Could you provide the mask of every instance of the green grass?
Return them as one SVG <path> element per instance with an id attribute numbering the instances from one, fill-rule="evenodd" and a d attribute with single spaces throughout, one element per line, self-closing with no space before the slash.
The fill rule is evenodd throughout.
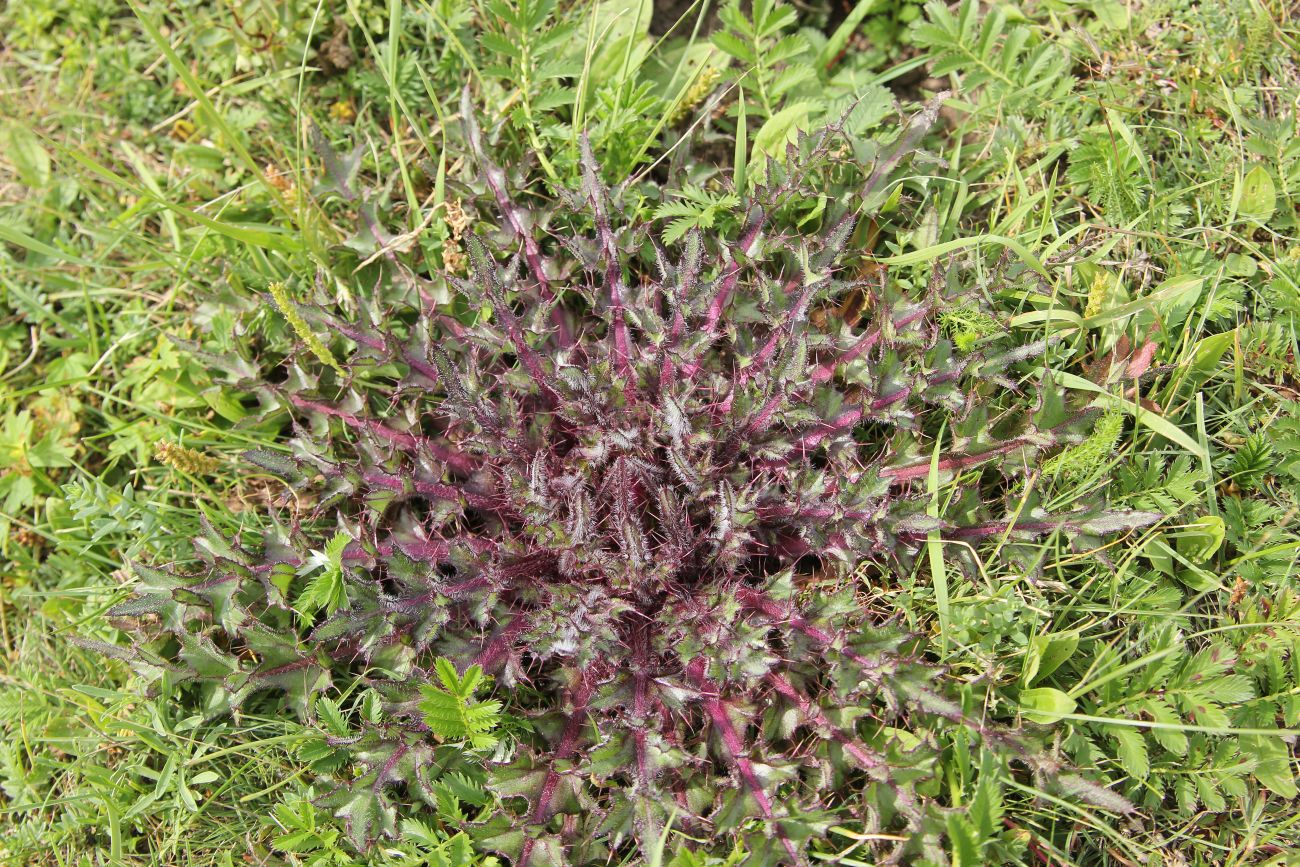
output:
<path id="1" fill-rule="evenodd" d="M 892 278 L 923 288 L 934 262 L 972 269 L 1002 314 L 999 323 L 952 322 L 975 343 L 1013 336 L 1047 340 L 1024 391 L 1048 376 L 1090 399 L 1115 422 L 1005 495 L 1065 508 L 1086 489 L 1104 488 L 1113 503 L 1168 513 L 1159 528 L 1080 552 L 1058 535 L 1033 548 L 999 538 L 977 548 L 932 543 L 917 573 L 869 592 L 921 635 L 975 708 L 1007 721 L 1026 711 L 1054 726 L 1063 756 L 1108 780 L 1140 808 L 1121 821 L 1009 782 L 998 853 L 1022 863 L 1285 864 L 1300 858 L 1295 780 L 1300 688 L 1297 510 L 1300 506 L 1300 283 L 1297 29 L 1280 2 L 1037 4 L 1020 9 L 860 8 L 869 46 L 844 35 L 825 45 L 829 6 L 802 12 L 807 50 L 788 55 L 795 16 L 731 25 L 743 37 L 712 50 L 692 11 L 639 67 L 611 35 L 635 32 L 643 4 L 567 5 L 549 17 L 492 24 L 514 53 L 494 53 L 479 6 L 457 2 L 187 5 L 37 0 L 0 14 L 0 459 L 0 864 L 359 863 L 333 819 L 311 806 L 313 773 L 296 751 L 312 734 L 268 699 L 235 717 L 207 719 L 197 693 L 167 679 L 153 696 L 141 674 L 101 650 L 126 639 L 103 614 L 128 592 L 131 561 L 189 561 L 204 519 L 226 533 L 264 528 L 270 503 L 317 520 L 269 474 L 250 473 L 238 454 L 251 446 L 286 449 L 285 417 L 258 421 L 244 375 L 275 368 L 310 322 L 283 317 L 267 286 L 349 309 L 412 292 L 405 273 L 456 262 L 457 246 L 447 207 L 475 191 L 458 116 L 463 85 L 498 158 L 539 207 L 555 185 L 577 185 L 578 130 L 567 105 L 582 116 L 609 181 L 639 177 L 627 208 L 704 227 L 727 226 L 723 175 L 753 176 L 796 128 L 832 119 L 861 96 L 852 124 L 866 149 L 890 111 L 890 85 L 911 100 L 951 87 L 942 125 L 871 244 Z M 946 744 L 942 777 L 953 805 L 965 803 L 976 784 L 970 743 Z M 357 152 L 356 179 L 339 184 L 310 140 L 314 124 L 336 153 Z M 413 830 L 406 841 L 366 855 L 376 863 L 422 863 L 431 849 Z M 697 162 L 689 190 L 660 190 L 652 162 Z M 822 850 L 851 865 L 862 829 L 836 828 Z M 928 483 L 936 515 L 961 505 L 935 475 Z M 714 67 L 741 81 L 702 93 L 693 85 Z"/>

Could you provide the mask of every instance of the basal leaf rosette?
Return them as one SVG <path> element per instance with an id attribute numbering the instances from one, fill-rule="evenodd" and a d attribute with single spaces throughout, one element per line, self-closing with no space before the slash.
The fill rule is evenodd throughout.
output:
<path id="1" fill-rule="evenodd" d="M 838 126 L 800 139 L 740 201 L 731 233 L 690 231 L 665 248 L 657 225 L 626 207 L 627 189 L 606 189 L 588 153 L 583 188 L 547 212 L 525 210 L 469 125 L 487 210 L 499 214 L 492 240 L 468 234 L 469 277 L 451 280 L 459 301 L 348 317 L 309 307 L 303 321 L 330 339 L 336 371 L 306 344 L 278 382 L 245 382 L 295 419 L 292 455 L 259 451 L 248 456 L 316 504 L 261 540 L 203 539 L 201 573 L 141 568 L 136 597 L 117 610 L 155 638 L 138 654 L 151 672 L 208 683 L 213 713 L 237 707 L 259 690 L 281 690 L 304 717 L 333 685 L 358 681 L 382 700 L 337 747 L 353 749 L 354 769 L 334 772 L 330 802 L 360 842 L 395 829 L 395 804 L 437 797 L 430 770 L 449 753 L 420 713 L 421 688 L 437 682 L 439 657 L 489 673 L 514 722 L 500 739 L 484 736 L 487 789 L 497 797 L 470 823 L 482 846 L 521 864 L 605 862 L 653 849 L 669 825 L 696 840 L 742 841 L 752 863 L 798 863 L 832 823 L 852 822 L 879 837 L 858 852 L 880 858 L 944 860 L 944 812 L 931 774 L 944 728 L 960 727 L 1036 783 L 1123 810 L 1124 802 L 1064 771 L 1030 734 L 992 727 L 951 699 L 921 640 L 892 625 L 880 593 L 907 580 L 927 539 L 975 545 L 995 536 L 1007 545 L 1060 532 L 1081 548 L 1159 518 L 1093 504 L 1067 514 L 1048 514 L 1022 481 L 1044 458 L 1081 439 L 1090 421 L 1049 384 L 1025 375 L 1047 347 L 1011 343 L 964 272 L 935 265 L 928 286 L 913 288 L 870 260 L 858 229 L 891 187 L 933 116 L 932 106 L 855 172 L 859 181 L 796 231 L 787 216 L 847 154 Z M 958 491 L 942 519 L 930 507 L 935 487 Z M 322 521 L 349 538 L 327 551 Z M 309 580 L 311 606 L 298 604 Z"/>

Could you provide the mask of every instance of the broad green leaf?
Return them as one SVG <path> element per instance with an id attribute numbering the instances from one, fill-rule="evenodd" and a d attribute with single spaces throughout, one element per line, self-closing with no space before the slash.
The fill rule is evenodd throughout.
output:
<path id="1" fill-rule="evenodd" d="M 1139 332 L 1146 332 L 1153 328 L 1159 328 L 1171 334 L 1184 323 L 1203 295 L 1206 282 L 1204 277 L 1192 275 L 1175 276 L 1161 283 L 1151 295 L 1137 300 L 1142 306 L 1135 319 Z"/>
<path id="2" fill-rule="evenodd" d="M 595 84 L 620 87 L 635 77 L 649 53 L 648 31 L 653 11 L 651 0 L 605 0 L 595 5 L 591 13 L 594 17 L 595 49 L 590 61 L 589 74 Z"/>
<path id="3" fill-rule="evenodd" d="M 1188 744 L 1186 734 L 1173 727 L 1182 724 L 1182 720 L 1164 697 L 1153 697 L 1143 702 L 1141 706 L 1160 727 L 1151 730 L 1156 741 L 1163 747 L 1176 755 L 1181 756 L 1187 754 Z"/>
<path id="4" fill-rule="evenodd" d="M 1254 276 L 1259 270 L 1259 263 L 1251 256 L 1237 253 L 1233 253 L 1224 258 L 1224 272 L 1227 276 L 1248 277 Z"/>
<path id="5" fill-rule="evenodd" d="M 1246 174 L 1241 183 L 1240 192 L 1239 214 L 1260 223 L 1266 222 L 1274 213 L 1276 205 L 1276 188 L 1270 172 L 1262 165 L 1256 165 Z"/>
<path id="6" fill-rule="evenodd" d="M 1227 349 L 1233 344 L 1234 332 L 1230 331 L 1208 336 L 1195 343 L 1190 369 L 1202 375 L 1208 375 L 1216 368 Z"/>
<path id="7" fill-rule="evenodd" d="M 1299 795 L 1292 768 L 1292 759 L 1286 743 L 1280 737 L 1244 736 L 1239 739 L 1239 745 L 1243 754 L 1255 760 L 1254 775 L 1266 788 L 1285 799 L 1294 799 Z"/>
<path id="8" fill-rule="evenodd" d="M 1056 670 L 1074 653 L 1078 646 L 1079 638 L 1077 633 L 1039 635 L 1031 637 L 1022 672 L 1022 682 L 1031 687 L 1037 680 L 1048 676 Z"/>
<path id="9" fill-rule="evenodd" d="M 61 442 L 56 432 L 47 433 L 27 450 L 26 455 L 27 462 L 33 467 L 46 468 L 58 468 L 72 466 L 75 450 L 72 445 Z"/>
<path id="10" fill-rule="evenodd" d="M 346 532 L 338 532 L 329 540 L 323 551 L 313 551 L 309 559 L 299 570 L 300 576 L 316 572 L 295 601 L 295 606 L 306 623 L 314 613 L 323 609 L 328 615 L 348 606 L 347 586 L 342 565 L 342 554 L 352 539 Z"/>
<path id="11" fill-rule="evenodd" d="M 968 805 L 968 816 L 984 840 L 991 839 L 1002 828 L 1002 820 L 1005 810 L 1002 791 L 1002 785 L 998 777 L 997 763 L 990 752 L 984 751 L 981 755 L 979 778 L 976 790 Z"/>
<path id="12" fill-rule="evenodd" d="M 363 849 L 371 838 L 385 834 L 392 834 L 396 829 L 396 809 L 369 786 L 352 791 L 350 796 L 333 815 L 338 818 L 345 820 L 350 838 L 358 847 Z"/>
<path id="13" fill-rule="evenodd" d="M 444 658 L 435 660 L 435 668 L 442 687 L 431 684 L 421 685 L 423 699 L 418 705 L 426 724 L 433 733 L 444 740 L 463 741 L 476 749 L 486 749 L 495 745 L 498 739 L 493 733 L 499 722 L 502 703 L 496 700 L 481 702 L 473 699 L 474 691 L 484 678 L 481 668 L 476 665 L 470 666 L 464 676 L 460 676 L 452 663 Z"/>
<path id="14" fill-rule="evenodd" d="M 1041 724 L 1049 724 L 1059 721 L 1064 715 L 1072 713 L 1076 706 L 1075 700 L 1060 690 L 1048 687 L 1041 687 L 1021 691 L 1019 698 L 1021 710 L 1025 717 L 1033 722 Z"/>
<path id="15" fill-rule="evenodd" d="M 749 175 L 754 182 L 761 182 L 765 176 L 766 168 L 766 158 L 770 156 L 779 162 L 784 160 L 786 143 L 795 140 L 800 129 L 804 127 L 815 106 L 809 102 L 797 102 L 777 112 L 767 119 L 755 135 L 749 162 Z"/>
<path id="16" fill-rule="evenodd" d="M 1195 564 L 1204 563 L 1218 551 L 1225 539 L 1226 525 L 1222 518 L 1214 515 L 1205 515 L 1191 522 L 1184 527 L 1168 534 L 1175 537 L 1177 551 Z"/>
<path id="17" fill-rule="evenodd" d="M 956 251 L 970 247 L 979 247 L 989 245 L 998 246 L 1012 251 L 1030 268 L 1047 279 L 1050 275 L 1040 259 L 1018 240 L 1000 235 L 986 234 L 969 236 L 948 241 L 905 253 L 876 259 L 877 263 L 898 266 L 911 265 L 939 260 Z M 901 196 L 901 185 L 896 185 L 891 198 Z M 882 212 L 889 211 L 888 207 L 882 208 Z"/>
<path id="18" fill-rule="evenodd" d="M 713 44 L 727 54 L 738 60 L 743 64 L 750 65 L 754 62 L 753 54 L 750 48 L 742 41 L 733 35 L 725 31 L 719 31 L 711 37 Z"/>
<path id="19" fill-rule="evenodd" d="M 947 651 L 947 637 L 950 631 L 951 616 L 948 581 L 942 541 L 937 527 L 928 534 L 927 547 L 940 629 L 940 650 L 944 655 Z M 937 518 L 941 511 L 939 491 L 939 464 L 945 427 L 941 429 L 933 450 L 927 479 L 930 501 L 927 507 L 927 515 L 932 518 Z"/>
<path id="20" fill-rule="evenodd" d="M 1095 5 L 1093 10 L 1098 19 L 1108 30 L 1123 30 L 1129 26 L 1130 16 L 1129 10 L 1126 5 L 1115 0 L 1105 0 Z"/>
<path id="21" fill-rule="evenodd" d="M 288 455 L 264 449 L 253 449 L 244 452 L 242 456 L 247 460 L 283 479 L 294 481 L 301 479 L 303 474 L 296 461 Z"/>
<path id="22" fill-rule="evenodd" d="M 6 150 L 5 155 L 15 168 L 21 181 L 29 187 L 38 188 L 46 187 L 51 177 L 51 163 L 49 155 L 37 136 L 28 128 L 20 124 L 13 124 L 6 129 L 3 140 Z"/>

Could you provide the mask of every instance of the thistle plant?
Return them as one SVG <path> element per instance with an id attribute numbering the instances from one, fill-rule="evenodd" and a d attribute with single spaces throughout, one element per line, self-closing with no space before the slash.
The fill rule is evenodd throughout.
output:
<path id="1" fill-rule="evenodd" d="M 472 119 L 466 130 L 486 196 L 501 215 L 493 240 L 466 232 L 469 277 L 448 276 L 470 314 L 433 305 L 345 320 L 318 308 L 296 333 L 338 335 L 325 353 L 309 339 L 280 384 L 246 381 L 297 419 L 293 456 L 254 452 L 251 461 L 319 494 L 315 511 L 350 537 L 315 555 L 323 536 L 295 523 L 257 541 L 205 539 L 201 575 L 140 567 L 137 596 L 116 611 L 158 639 L 138 652 L 152 672 L 209 683 L 213 713 L 236 707 L 262 688 L 286 691 L 305 718 L 334 682 L 364 685 L 351 731 L 333 725 L 327 749 L 347 750 L 352 762 L 322 800 L 347 819 L 358 843 L 395 831 L 398 802 L 444 797 L 436 777 L 456 761 L 494 797 L 464 796 L 480 810 L 466 822 L 481 845 L 521 865 L 598 863 L 650 854 L 670 826 L 696 839 L 740 840 L 754 863 L 803 863 L 811 841 L 848 815 L 871 833 L 877 858 L 944 860 L 945 814 L 925 784 L 939 745 L 927 721 L 964 730 L 1042 785 L 1122 811 L 1125 802 L 1065 771 L 1032 735 L 990 726 L 947 697 L 922 643 L 872 606 L 873 591 L 905 583 L 926 543 L 1016 542 L 1061 532 L 1080 548 L 1159 517 L 1091 503 L 1067 514 L 1047 514 L 1023 480 L 1044 457 L 1080 440 L 1089 420 L 1048 384 L 1027 415 L 1000 414 L 998 398 L 1044 345 L 1005 346 L 1003 332 L 953 342 L 943 311 L 987 317 L 979 291 L 963 289 L 961 270 L 936 267 L 928 288 L 912 292 L 880 270 L 854 244 L 857 223 L 890 185 L 935 115 L 932 105 L 862 171 L 846 159 L 839 125 L 798 139 L 739 200 L 734 238 L 689 229 L 666 248 L 659 225 L 629 212 L 623 188 L 607 189 L 587 149 L 583 185 L 556 211 L 530 213 L 514 201 L 503 171 L 487 158 Z M 857 181 L 827 206 L 816 229 L 791 230 L 783 215 L 834 172 Z M 865 299 L 860 317 L 820 316 L 853 294 Z M 479 716 L 455 745 L 443 735 L 469 708 Z M 958 490 L 944 518 L 930 505 L 939 485 Z M 474 703 L 485 674 L 494 678 L 496 706 Z M 339 762 L 317 753 L 323 771 L 338 771 Z M 311 604 L 295 611 L 305 581 Z"/>

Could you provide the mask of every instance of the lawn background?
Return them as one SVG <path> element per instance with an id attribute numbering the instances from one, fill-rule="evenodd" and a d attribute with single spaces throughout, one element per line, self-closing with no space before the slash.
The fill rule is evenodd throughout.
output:
<path id="1" fill-rule="evenodd" d="M 1057 723 L 1063 748 L 1142 807 L 1123 822 L 1009 790 L 1006 834 L 1029 840 L 1028 863 L 1293 863 L 1297 837 L 1295 728 L 1300 727 L 1296 513 L 1300 463 L 1297 345 L 1300 288 L 1297 27 L 1283 3 L 1105 3 L 811 6 L 723 52 L 691 15 L 674 34 L 697 47 L 669 56 L 664 42 L 634 82 L 603 68 L 587 77 L 613 94 L 587 117 L 608 174 L 643 172 L 694 127 L 728 171 L 742 121 L 741 150 L 770 148 L 794 128 L 832 117 L 856 96 L 883 121 L 944 88 L 953 91 L 927 147 L 938 159 L 906 184 L 906 218 L 884 226 L 878 250 L 896 279 L 923 287 L 930 263 L 952 252 L 992 268 L 1004 248 L 1048 266 L 1045 284 L 996 293 L 1000 330 L 1055 339 L 1041 367 L 1126 420 L 1054 469 L 1052 501 L 1063 508 L 1084 488 L 1105 485 L 1113 502 L 1170 514 L 1158 533 L 1119 538 L 1103 556 L 1078 558 L 1059 539 L 1044 542 L 1035 580 L 993 558 L 978 577 L 928 567 L 880 593 L 880 606 L 934 639 L 934 656 L 996 719 L 1015 720 L 1029 688 L 1068 695 L 1072 714 Z M 544 66 L 561 52 L 558 28 L 591 21 L 591 4 L 564 5 L 513 39 L 534 52 L 510 57 L 477 37 L 489 12 L 469 3 L 110 3 L 34 0 L 0 10 L 0 603 L 0 862 L 22 864 L 359 863 L 336 821 L 310 804 L 312 775 L 296 752 L 313 733 L 271 707 L 216 721 L 166 690 L 150 697 L 128 667 L 94 646 L 127 641 L 103 616 L 132 583 L 131 560 L 186 561 L 204 518 L 225 533 L 257 527 L 284 492 L 238 458 L 250 446 L 284 447 L 282 423 L 249 424 L 250 405 L 206 358 L 255 349 L 261 359 L 288 353 L 294 333 L 264 294 L 271 281 L 326 270 L 357 275 L 316 291 L 345 309 L 401 287 L 374 285 L 362 263 L 379 248 L 348 203 L 329 192 L 313 129 L 340 153 L 359 147 L 359 184 L 373 191 L 379 222 L 401 256 L 443 263 L 454 244 L 448 205 L 472 181 L 458 124 L 463 86 L 501 161 L 525 162 L 532 196 L 576 176 L 565 106 Z M 708 227 L 727 206 L 707 166 L 693 184 L 646 200 L 644 216 Z M 411 826 L 406 840 L 365 855 L 375 863 L 423 863 L 438 846 Z M 953 749 L 941 774 L 960 805 L 971 760 Z M 824 850 L 852 860 L 854 828 L 841 828 Z M 641 21 L 642 6 L 599 6 L 611 21 Z M 1158 373 L 1137 382 L 1128 375 L 1143 363 Z"/>

